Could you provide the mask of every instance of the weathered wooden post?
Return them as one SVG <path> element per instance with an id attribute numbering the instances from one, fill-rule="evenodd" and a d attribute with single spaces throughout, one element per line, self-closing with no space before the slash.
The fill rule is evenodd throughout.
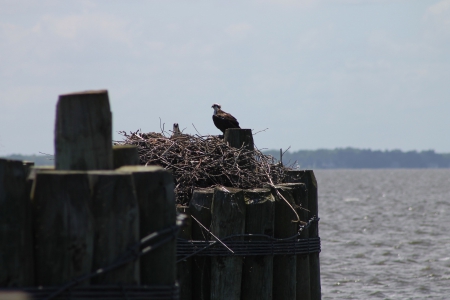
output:
<path id="1" fill-rule="evenodd" d="M 29 191 L 27 184 L 28 167 L 19 161 L 0 159 L 0 287 L 29 286 L 34 284 L 33 240 L 32 234 L 31 205 Z"/>
<path id="2" fill-rule="evenodd" d="M 254 144 L 253 137 L 251 129 L 243 129 L 233 128 L 231 129 L 227 129 L 225 132 L 224 139 L 231 147 L 240 148 L 244 145 L 245 145 L 245 149 L 252 150 L 254 150 Z"/>
<path id="3" fill-rule="evenodd" d="M 299 171 L 291 171 L 287 172 L 286 182 L 298 182 L 303 183 L 306 185 L 308 192 L 308 206 L 309 214 L 308 214 L 310 218 L 314 216 L 318 217 L 318 188 L 316 179 L 313 170 L 301 170 Z M 311 299 L 321 299 L 320 265 L 319 253 L 313 253 L 309 255 L 310 275 Z M 319 234 L 318 223 L 314 221 L 311 225 L 308 230 L 309 238 L 318 238 Z"/>
<path id="4" fill-rule="evenodd" d="M 296 299 L 296 254 L 290 255 L 277 255 L 274 257 L 273 288 L 273 299 Z M 291 237 L 297 234 L 297 223 L 292 222 L 296 220 L 296 216 L 291 207 L 295 207 L 292 188 L 290 188 L 279 186 L 274 187 L 278 191 L 275 204 L 275 212 L 274 237 L 279 239 Z M 279 192 L 283 197 L 278 194 Z"/>
<path id="5" fill-rule="evenodd" d="M 245 213 L 246 209 L 243 191 L 239 189 L 220 187 L 214 189 L 214 196 L 212 204 L 212 216 L 211 232 L 219 238 L 222 238 L 237 234 L 243 234 L 245 230 Z M 213 256 L 211 262 L 211 299 L 220 300 L 240 299 L 241 291 L 242 269 L 243 257 L 239 256 Z"/>
<path id="6" fill-rule="evenodd" d="M 311 300 L 310 285 L 310 277 L 309 254 L 298 254 L 297 257 L 296 277 L 297 281 L 296 288 L 296 300 Z M 284 186 L 292 188 L 295 204 L 297 205 L 297 209 L 296 209 L 301 221 L 306 222 L 308 221 L 308 201 L 306 185 L 302 183 L 284 183 L 279 186 Z M 307 229 L 302 231 L 299 237 L 306 240 L 309 236 Z"/>
<path id="7" fill-rule="evenodd" d="M 32 167 L 34 167 L 35 163 L 31 161 L 22 161 L 22 162 L 27 174 L 29 174 L 31 170 Z"/>
<path id="8" fill-rule="evenodd" d="M 95 231 L 93 260 L 92 265 L 94 270 L 110 265 L 115 262 L 118 257 L 140 241 L 139 229 L 139 209 L 133 183 L 133 179 L 130 173 L 121 173 L 113 171 L 88 171 L 91 193 L 92 197 L 90 202 L 90 206 L 94 221 L 94 233 Z M 117 269 L 90 279 L 92 284 L 123 284 L 138 285 L 140 281 L 139 261 L 133 261 Z"/>
<path id="9" fill-rule="evenodd" d="M 100 90 L 60 95 L 57 106 L 55 129 L 55 166 L 57 170 L 104 170 L 113 169 L 112 150 L 112 118 L 109 103 L 108 94 L 106 90 Z"/>
<path id="10" fill-rule="evenodd" d="M 183 261 L 182 261 L 177 264 L 177 276 L 178 282 L 180 286 L 180 300 L 192 300 L 192 258 L 189 258 Z M 192 240 L 192 225 L 189 207 L 180 205 L 177 205 L 177 213 L 183 214 L 187 216 L 187 224 L 179 231 L 178 238 L 186 240 Z"/>
<path id="11" fill-rule="evenodd" d="M 272 300 L 273 264 L 273 255 L 267 255 L 265 256 L 246 256 L 244 262 L 243 271 L 241 299 Z M 274 225 L 275 199 L 269 189 L 249 189 L 244 191 L 244 195 L 246 206 L 246 217 L 245 234 L 262 234 L 274 237 Z M 265 238 L 257 237 L 247 237 L 248 241 L 266 240 Z"/>
<path id="12" fill-rule="evenodd" d="M 176 224 L 176 213 L 174 189 L 174 181 L 171 173 L 159 166 L 123 166 L 116 171 L 130 172 L 133 176 L 136 194 L 139 203 L 140 223 L 140 237 L 141 239 L 152 233 L 165 229 Z M 141 285 L 162 285 L 171 286 L 175 285 L 176 279 L 176 240 L 174 235 L 172 240 L 160 247 L 152 251 L 151 254 L 141 256 L 140 261 Z"/>
<path id="13" fill-rule="evenodd" d="M 199 190 L 194 190 L 193 195 L 189 204 L 189 210 L 192 217 L 192 239 L 198 241 L 204 240 L 205 241 L 210 239 L 210 234 L 200 225 L 194 220 L 196 219 L 209 230 L 211 226 L 212 215 L 211 214 L 211 209 L 214 193 L 214 189 L 197 189 Z M 193 259 L 192 270 L 193 277 L 192 278 L 192 300 L 207 300 L 211 299 L 211 258 L 207 256 L 198 256 Z"/>
<path id="14" fill-rule="evenodd" d="M 113 168 L 116 169 L 123 166 L 130 165 L 139 165 L 139 159 L 138 150 L 136 146 L 132 145 L 116 145 L 114 146 L 113 147 Z"/>
<path id="15" fill-rule="evenodd" d="M 235 148 L 239 148 L 243 147 L 247 150 L 252 151 L 254 150 L 254 144 L 253 137 L 251 129 L 239 129 L 234 128 L 230 129 L 226 129 L 224 137 L 224 141 L 228 143 L 228 145 Z M 248 168 L 248 159 L 240 158 L 238 163 L 241 167 Z"/>
<path id="16" fill-rule="evenodd" d="M 36 285 L 51 286 L 64 284 L 76 277 L 90 273 L 92 266 L 92 256 L 94 232 L 92 216 L 88 208 L 90 200 L 90 192 L 88 178 L 86 172 L 66 171 L 46 171 L 42 173 L 38 171 L 34 183 L 33 206 L 35 241 L 35 263 Z M 88 285 L 88 281 L 82 284 Z"/>

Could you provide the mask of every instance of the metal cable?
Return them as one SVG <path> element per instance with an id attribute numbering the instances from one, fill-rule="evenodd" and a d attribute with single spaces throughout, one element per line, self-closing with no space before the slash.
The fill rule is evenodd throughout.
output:
<path id="1" fill-rule="evenodd" d="M 220 243 L 216 241 L 199 241 L 193 240 L 177 239 L 177 263 L 185 260 L 193 256 L 243 256 L 266 255 L 291 255 L 317 253 L 321 252 L 320 237 L 303 239 L 299 237 L 300 233 L 314 223 L 320 220 L 315 216 L 304 225 L 300 227 L 298 234 L 287 238 L 278 239 L 265 234 L 238 234 L 225 237 L 220 239 Z M 229 249 L 234 250 L 231 253 Z"/>
<path id="2" fill-rule="evenodd" d="M 79 287 L 64 291 L 57 295 L 52 299 L 57 300 L 80 299 L 97 299 L 120 300 L 126 299 L 133 300 L 172 300 L 179 299 L 179 285 L 155 286 L 132 286 L 110 285 L 92 285 L 94 286 Z M 31 287 L 29 288 L 20 288 L 20 291 L 25 293 L 32 297 L 33 300 L 43 300 L 48 299 L 48 295 L 52 293 L 56 293 L 61 287 Z M 2 292 L 17 291 L 17 289 L 1 289 Z"/>

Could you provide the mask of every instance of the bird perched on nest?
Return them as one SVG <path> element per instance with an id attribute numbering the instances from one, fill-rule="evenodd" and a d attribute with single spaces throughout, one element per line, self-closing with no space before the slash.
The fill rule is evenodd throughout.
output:
<path id="1" fill-rule="evenodd" d="M 171 138 L 174 138 L 182 135 L 182 134 L 179 128 L 179 124 L 174 122 L 173 127 Z"/>
<path id="2" fill-rule="evenodd" d="M 226 129 L 233 128 L 240 128 L 239 123 L 235 117 L 234 117 L 230 114 L 222 110 L 221 109 L 221 105 L 216 103 L 212 105 L 212 107 L 214 109 L 214 113 L 212 117 L 214 122 L 215 126 L 225 134 Z"/>

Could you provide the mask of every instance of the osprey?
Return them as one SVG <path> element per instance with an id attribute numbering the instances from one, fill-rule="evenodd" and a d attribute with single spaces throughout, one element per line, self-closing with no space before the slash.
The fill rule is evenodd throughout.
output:
<path id="1" fill-rule="evenodd" d="M 179 128 L 179 124 L 178 123 L 174 123 L 173 125 L 172 136 L 170 137 L 176 137 L 181 135 L 182 134 Z"/>
<path id="2" fill-rule="evenodd" d="M 240 128 L 239 123 L 232 115 L 221 110 L 221 105 L 216 103 L 212 105 L 212 107 L 214 109 L 214 113 L 212 117 L 215 126 L 225 134 L 226 129 L 233 128 Z"/>

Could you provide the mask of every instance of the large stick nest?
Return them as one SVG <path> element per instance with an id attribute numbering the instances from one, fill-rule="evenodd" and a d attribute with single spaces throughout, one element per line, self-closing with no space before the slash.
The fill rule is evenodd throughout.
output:
<path id="1" fill-rule="evenodd" d="M 143 133 L 139 130 L 128 134 L 124 131 L 118 132 L 125 137 L 123 141 L 116 142 L 116 144 L 137 146 L 141 165 L 158 165 L 172 171 L 175 181 L 176 202 L 180 204 L 188 204 L 195 189 L 212 187 L 220 185 L 245 189 L 261 187 L 268 183 L 275 184 L 281 183 L 284 178 L 285 168 L 280 164 L 275 164 L 275 159 L 269 155 L 265 155 L 257 149 L 249 150 L 244 147 L 238 148 L 231 147 L 222 139 L 215 136 L 206 136 L 182 134 L 175 137 L 169 137 L 159 133 Z"/>

